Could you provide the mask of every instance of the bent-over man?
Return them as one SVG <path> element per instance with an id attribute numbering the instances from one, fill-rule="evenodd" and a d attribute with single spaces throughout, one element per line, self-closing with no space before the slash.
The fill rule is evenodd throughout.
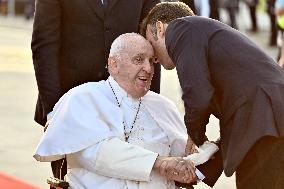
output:
<path id="1" fill-rule="evenodd" d="M 248 38 L 236 30 L 216 20 L 195 16 L 188 6 L 180 2 L 158 3 L 150 12 L 144 23 L 147 38 L 153 46 L 159 60 L 166 69 L 176 68 L 183 94 L 183 99 L 185 107 L 185 123 L 192 140 L 198 145 L 202 144 L 205 139 L 206 126 L 209 120 L 209 115 L 214 114 L 220 121 L 221 150 L 225 175 L 230 176 L 236 171 L 236 178 L 237 188 L 268 188 L 279 189 L 284 187 L 284 125 L 284 73 L 274 60 L 270 57 Z"/>

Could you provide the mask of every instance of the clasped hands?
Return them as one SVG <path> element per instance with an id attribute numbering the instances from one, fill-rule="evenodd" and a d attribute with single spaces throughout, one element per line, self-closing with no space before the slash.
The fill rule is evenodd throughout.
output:
<path id="1" fill-rule="evenodd" d="M 197 179 L 197 177 L 195 173 L 195 165 L 189 160 L 185 160 L 181 157 L 163 157 L 159 156 L 156 161 L 154 165 L 154 167 L 161 175 L 166 177 L 169 180 L 174 180 L 183 183 L 196 183 Z M 193 153 L 197 153 L 196 146 L 189 136 L 187 143 L 185 151 L 185 154 L 188 155 Z"/>
<path id="2" fill-rule="evenodd" d="M 156 161 L 154 165 L 154 169 L 159 172 L 162 176 L 164 176 L 169 180 L 174 180 L 183 183 L 195 183 L 197 179 L 197 178 L 195 174 L 195 168 L 194 164 L 190 161 L 189 160 L 185 160 L 181 157 L 167 157 L 159 156 L 156 160 Z"/>

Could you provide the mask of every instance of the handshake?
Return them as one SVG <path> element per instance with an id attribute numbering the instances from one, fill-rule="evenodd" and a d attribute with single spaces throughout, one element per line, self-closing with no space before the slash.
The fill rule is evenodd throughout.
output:
<path id="1" fill-rule="evenodd" d="M 190 145 L 187 145 L 187 150 L 190 146 L 190 153 L 191 154 L 186 157 L 167 157 L 159 156 L 156 160 L 155 164 L 154 165 L 154 170 L 158 171 L 161 175 L 165 177 L 169 180 L 172 180 L 177 181 L 181 183 L 185 183 L 190 184 L 196 183 L 197 179 L 195 166 L 202 164 L 209 160 L 213 154 L 217 151 L 218 151 L 218 146 L 215 144 L 210 142 L 206 142 L 198 148 L 194 145 L 194 147 Z"/>
<path id="2" fill-rule="evenodd" d="M 165 157 L 159 156 L 156 160 L 156 161 L 154 165 L 154 170 L 158 171 L 161 175 L 165 177 L 169 180 L 172 180 L 177 181 L 183 183 L 194 183 L 198 180 L 197 179 L 195 172 L 195 166 L 192 161 L 188 160 L 185 160 L 181 157 Z"/>

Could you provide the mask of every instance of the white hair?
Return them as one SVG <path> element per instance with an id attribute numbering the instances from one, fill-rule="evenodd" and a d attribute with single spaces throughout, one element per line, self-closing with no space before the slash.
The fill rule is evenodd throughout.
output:
<path id="1" fill-rule="evenodd" d="M 128 46 L 130 46 L 132 45 L 128 43 L 128 39 L 138 38 L 142 38 L 146 40 L 143 36 L 137 33 L 131 32 L 133 33 L 128 33 L 122 34 L 115 39 L 112 44 L 110 50 L 109 57 L 115 57 L 120 58 L 120 55 L 123 50 Z"/>

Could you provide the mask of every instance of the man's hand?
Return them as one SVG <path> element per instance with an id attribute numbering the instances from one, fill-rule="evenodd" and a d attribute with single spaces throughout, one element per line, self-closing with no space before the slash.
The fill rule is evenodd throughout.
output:
<path id="1" fill-rule="evenodd" d="M 198 153 L 198 149 L 197 151 L 196 146 L 195 144 L 190 137 L 189 135 L 188 137 L 187 144 L 185 150 L 185 154 L 186 156 L 194 153 Z"/>
<path id="2" fill-rule="evenodd" d="M 166 177 L 169 180 L 174 180 L 183 183 L 192 183 L 196 182 L 197 179 L 195 173 L 195 168 L 192 162 L 187 160 L 184 160 L 180 157 L 158 157 L 154 165 L 154 169 L 158 171 L 161 175 Z"/>

